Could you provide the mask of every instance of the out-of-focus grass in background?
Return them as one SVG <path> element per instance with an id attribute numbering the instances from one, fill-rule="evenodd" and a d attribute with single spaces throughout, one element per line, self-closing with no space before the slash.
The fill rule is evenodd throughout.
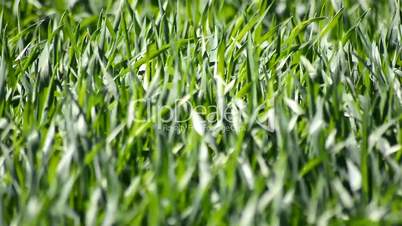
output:
<path id="1" fill-rule="evenodd" d="M 0 225 L 366 225 L 402 225 L 402 49 L 401 0 L 281 0 L 271 1 L 209 0 L 153 1 L 117 0 L 0 0 Z"/>

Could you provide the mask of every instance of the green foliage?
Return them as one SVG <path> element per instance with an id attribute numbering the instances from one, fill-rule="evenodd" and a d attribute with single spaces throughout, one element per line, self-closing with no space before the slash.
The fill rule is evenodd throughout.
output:
<path id="1" fill-rule="evenodd" d="M 0 0 L 0 225 L 398 225 L 402 224 L 402 9 L 400 0 L 275 0 L 191 0 L 170 1 L 166 0 Z"/>

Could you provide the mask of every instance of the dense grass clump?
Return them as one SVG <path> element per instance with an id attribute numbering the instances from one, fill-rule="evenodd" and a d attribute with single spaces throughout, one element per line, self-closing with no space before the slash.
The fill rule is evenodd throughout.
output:
<path id="1" fill-rule="evenodd" d="M 402 225 L 402 13 L 401 0 L 248 0 L 82 0 L 0 0 L 0 225 L 271 225 Z"/>

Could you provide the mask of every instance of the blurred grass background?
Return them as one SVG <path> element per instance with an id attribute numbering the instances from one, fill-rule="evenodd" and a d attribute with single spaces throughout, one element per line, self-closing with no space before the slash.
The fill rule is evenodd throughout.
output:
<path id="1" fill-rule="evenodd" d="M 0 0 L 0 225 L 398 225 L 402 224 L 401 156 L 402 152 L 402 88 L 401 0 L 322 0 L 285 1 L 151 0 L 68 0 Z M 170 112 L 165 109 L 174 109 L 176 118 L 167 120 Z"/>

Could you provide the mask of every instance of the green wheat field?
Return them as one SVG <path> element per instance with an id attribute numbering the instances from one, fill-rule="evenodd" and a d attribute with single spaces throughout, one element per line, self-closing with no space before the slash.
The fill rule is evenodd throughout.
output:
<path id="1" fill-rule="evenodd" d="M 0 0 L 0 225 L 9 226 L 86 225 L 117 226 L 121 225 L 250 226 L 402 225 L 402 0 Z"/>

